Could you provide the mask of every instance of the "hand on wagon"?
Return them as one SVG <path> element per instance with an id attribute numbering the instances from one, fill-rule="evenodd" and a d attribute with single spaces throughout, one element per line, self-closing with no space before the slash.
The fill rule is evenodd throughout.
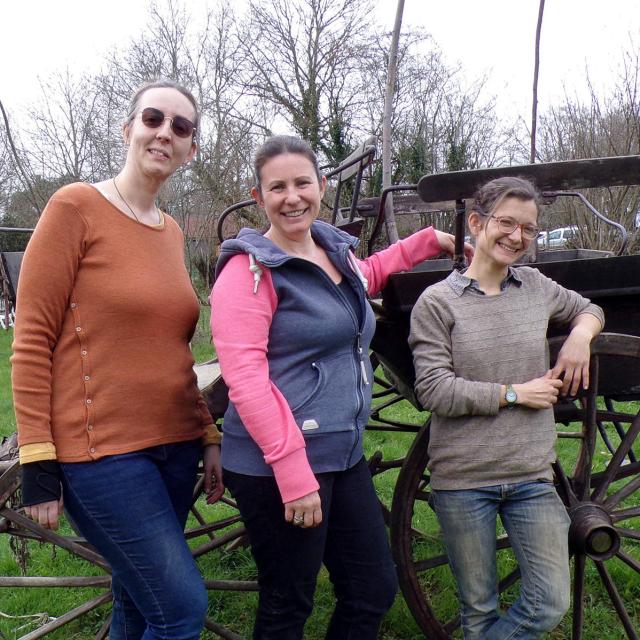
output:
<path id="1" fill-rule="evenodd" d="M 572 328 L 560 351 L 555 365 L 552 371 L 554 376 L 563 379 L 561 394 L 575 396 L 580 388 L 581 384 L 584 389 L 588 389 L 589 380 L 590 345 L 593 338 L 601 331 L 602 327 L 600 320 L 595 316 L 589 313 L 582 313 L 576 317 L 572 323 Z"/>
<path id="2" fill-rule="evenodd" d="M 454 235 L 437 230 L 435 230 L 436 237 L 443 251 L 453 256 L 455 253 L 455 237 Z M 474 254 L 474 247 L 470 243 L 466 242 L 464 244 L 464 254 L 468 265 L 471 261 Z"/>

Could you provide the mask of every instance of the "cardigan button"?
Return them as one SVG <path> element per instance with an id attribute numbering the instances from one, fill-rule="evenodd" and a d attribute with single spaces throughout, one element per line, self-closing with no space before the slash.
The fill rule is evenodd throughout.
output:
<path id="1" fill-rule="evenodd" d="M 81 353 L 82 356 L 87 356 L 88 353 L 87 350 L 82 350 Z"/>
<path id="2" fill-rule="evenodd" d="M 93 447 L 89 449 L 89 452 L 93 454 L 96 451 L 95 448 L 93 448 Z"/>
<path id="3" fill-rule="evenodd" d="M 92 401 L 89 397 L 86 401 L 86 404 L 91 404 L 92 402 Z"/>
<path id="4" fill-rule="evenodd" d="M 93 430 L 93 426 L 94 425 L 90 424 L 87 427 L 88 432 Z"/>
<path id="5" fill-rule="evenodd" d="M 90 380 L 90 376 L 89 375 L 85 375 L 84 378 L 85 381 L 89 381 Z"/>
<path id="6" fill-rule="evenodd" d="M 81 331 L 81 327 L 79 326 L 78 326 L 75 328 L 76 332 L 80 332 Z"/>

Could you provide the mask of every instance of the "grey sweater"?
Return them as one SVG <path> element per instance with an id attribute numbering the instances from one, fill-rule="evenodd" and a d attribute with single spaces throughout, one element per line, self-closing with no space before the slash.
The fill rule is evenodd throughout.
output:
<path id="1" fill-rule="evenodd" d="M 499 408 L 500 385 L 522 383 L 544 374 L 550 368 L 546 335 L 548 324 L 568 324 L 580 313 L 593 313 L 604 325 L 604 317 L 601 309 L 575 292 L 565 289 L 532 267 L 510 269 L 512 283 L 497 296 L 485 296 L 469 287 L 470 279 L 456 272 L 423 292 L 413 309 L 409 342 L 413 352 L 416 375 L 416 394 L 422 405 L 432 411 L 431 433 L 429 446 L 431 486 L 436 489 L 463 489 L 541 479 L 552 480 L 551 464 L 555 458 L 556 429 L 552 409 L 538 410 L 520 406 Z"/>

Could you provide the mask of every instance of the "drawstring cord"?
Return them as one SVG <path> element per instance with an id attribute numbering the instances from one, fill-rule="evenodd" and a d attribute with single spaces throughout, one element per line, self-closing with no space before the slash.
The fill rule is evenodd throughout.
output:
<path id="1" fill-rule="evenodd" d="M 262 274 L 263 273 L 261 268 L 258 264 L 253 254 L 249 253 L 249 260 L 250 264 L 249 269 L 253 274 L 254 279 L 253 294 L 257 294 L 258 286 L 260 282 Z"/>
<path id="2" fill-rule="evenodd" d="M 249 252 L 249 262 L 250 264 L 249 269 L 253 275 L 254 279 L 253 293 L 256 295 L 263 271 L 257 262 L 255 256 Z M 362 273 L 355 257 L 351 251 L 348 251 L 348 259 L 353 270 L 362 284 L 366 295 L 368 293 L 368 280 Z"/>
<path id="3" fill-rule="evenodd" d="M 348 251 L 348 258 L 353 270 L 354 271 L 364 287 L 365 295 L 368 295 L 368 281 L 366 277 L 362 273 L 360 269 L 357 261 L 354 255 L 351 251 Z"/>

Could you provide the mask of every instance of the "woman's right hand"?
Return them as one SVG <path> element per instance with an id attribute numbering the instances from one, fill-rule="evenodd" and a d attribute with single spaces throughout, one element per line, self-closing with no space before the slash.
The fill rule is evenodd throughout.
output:
<path id="1" fill-rule="evenodd" d="M 285 520 L 296 526 L 303 528 L 310 528 L 318 526 L 322 521 L 322 513 L 320 496 L 317 490 L 296 500 L 285 503 Z"/>
<path id="2" fill-rule="evenodd" d="M 561 379 L 554 377 L 550 369 L 543 377 L 536 378 L 521 384 L 514 384 L 513 388 L 518 397 L 517 404 L 529 407 L 535 409 L 544 409 L 552 407 L 557 401 L 558 395 L 563 383 Z"/>
<path id="3" fill-rule="evenodd" d="M 59 517 L 63 509 L 63 499 L 61 499 L 24 507 L 26 516 L 35 522 L 48 529 L 57 530 L 59 525 Z"/>

